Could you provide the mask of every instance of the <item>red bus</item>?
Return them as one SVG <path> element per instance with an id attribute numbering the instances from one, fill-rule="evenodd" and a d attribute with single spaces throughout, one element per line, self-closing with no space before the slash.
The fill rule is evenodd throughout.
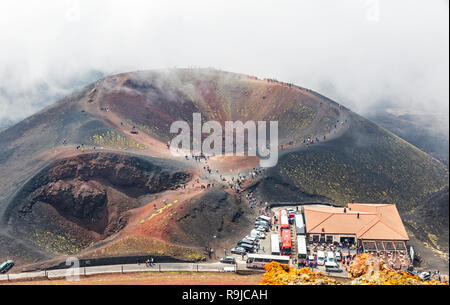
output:
<path id="1" fill-rule="evenodd" d="M 291 231 L 288 229 L 285 229 L 281 230 L 282 243 L 281 254 L 286 256 L 290 256 L 291 254 L 292 246 Z"/>
<path id="2" fill-rule="evenodd" d="M 280 229 L 289 229 L 289 222 L 288 215 L 286 210 L 280 210 Z"/>

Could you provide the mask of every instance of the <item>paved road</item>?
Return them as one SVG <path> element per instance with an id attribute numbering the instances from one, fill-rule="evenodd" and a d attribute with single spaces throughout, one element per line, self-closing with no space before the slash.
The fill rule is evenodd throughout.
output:
<path id="1" fill-rule="evenodd" d="M 76 268 L 63 269 L 34 272 L 27 272 L 15 274 L 4 274 L 0 275 L 0 281 L 17 280 L 23 280 L 35 278 L 44 278 L 46 277 L 50 279 L 59 278 L 72 278 L 75 276 L 79 276 L 99 274 L 121 273 L 138 272 L 180 271 L 191 272 L 216 272 L 235 271 L 235 266 L 234 265 L 218 263 L 201 263 L 197 264 L 193 263 L 166 263 L 156 264 L 152 267 L 148 267 L 144 264 L 109 265 L 105 266 L 99 266 Z M 239 263 L 237 268 L 245 268 L 245 264 Z"/>

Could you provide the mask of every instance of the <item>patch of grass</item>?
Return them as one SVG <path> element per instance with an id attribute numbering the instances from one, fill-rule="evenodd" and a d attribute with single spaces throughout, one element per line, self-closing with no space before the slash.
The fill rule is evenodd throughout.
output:
<path id="1" fill-rule="evenodd" d="M 170 138 L 167 132 L 168 132 L 169 128 L 164 127 L 160 127 L 156 125 L 149 126 L 147 125 L 138 123 L 128 119 L 127 121 L 129 124 L 134 126 L 139 130 L 147 134 L 148 135 L 156 137 L 161 139 L 165 141 L 169 141 L 171 139 Z"/>
<path id="2" fill-rule="evenodd" d="M 127 150 L 128 149 L 135 149 L 144 150 L 148 148 L 144 145 L 131 139 L 126 136 L 121 134 L 114 131 L 108 131 L 101 134 L 95 134 L 91 137 L 89 139 L 94 145 L 99 146 L 110 148 Z"/>
<path id="3" fill-rule="evenodd" d="M 75 254 L 81 251 L 86 245 L 84 245 L 76 239 L 76 238 L 65 233 L 57 233 L 48 231 L 36 230 L 31 233 L 30 238 L 33 244 L 37 247 L 45 250 L 51 253 L 58 255 L 70 255 Z"/>
<path id="4" fill-rule="evenodd" d="M 124 255 L 150 255 L 166 256 L 195 261 L 200 261 L 207 258 L 201 252 L 194 249 L 188 248 L 167 243 L 147 237 L 139 236 L 127 236 L 106 246 L 84 255 L 91 258 Z"/>

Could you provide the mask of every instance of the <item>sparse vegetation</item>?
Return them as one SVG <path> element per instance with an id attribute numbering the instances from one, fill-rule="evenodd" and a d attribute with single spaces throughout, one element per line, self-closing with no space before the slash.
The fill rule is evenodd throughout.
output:
<path id="1" fill-rule="evenodd" d="M 290 154 L 280 162 L 280 172 L 289 178 L 299 187 L 309 193 L 327 197 L 341 203 L 356 201 L 363 202 L 391 202 L 396 203 L 405 210 L 418 204 L 425 196 L 436 192 L 448 186 L 448 173 L 445 166 L 422 152 L 404 143 L 398 138 L 386 134 L 375 139 L 376 143 L 365 145 L 359 145 L 346 136 L 335 141 L 326 146 L 319 146 L 297 153 Z"/>
<path id="2" fill-rule="evenodd" d="M 88 139 L 95 145 L 110 148 L 127 150 L 128 149 L 136 149 L 143 150 L 147 149 L 146 145 L 140 143 L 121 134 L 114 131 L 108 131 L 101 134 L 96 134 Z"/>
<path id="3" fill-rule="evenodd" d="M 139 130 L 147 134 L 147 135 L 154 136 L 158 138 L 160 138 L 165 141 L 169 141 L 170 139 L 169 134 L 168 136 L 167 131 L 170 129 L 167 127 L 161 127 L 156 125 L 150 126 L 147 125 L 134 122 L 131 120 L 126 120 L 129 124 L 134 126 Z"/>
<path id="4" fill-rule="evenodd" d="M 100 257 L 120 255 L 145 255 L 149 254 L 161 256 L 168 256 L 186 260 L 199 261 L 206 259 L 204 255 L 199 251 L 189 248 L 166 243 L 155 239 L 135 235 L 131 236 L 127 236 L 106 246 L 81 257 Z"/>
<path id="5" fill-rule="evenodd" d="M 75 238 L 66 233 L 57 233 L 48 231 L 36 230 L 31 233 L 31 240 L 34 245 L 40 248 L 56 255 L 70 255 L 75 254 L 82 250 L 86 245 L 84 245 Z"/>

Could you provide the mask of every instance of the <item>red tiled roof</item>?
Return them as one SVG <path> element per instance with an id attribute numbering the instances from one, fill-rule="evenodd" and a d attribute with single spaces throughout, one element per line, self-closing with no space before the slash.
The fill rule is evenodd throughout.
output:
<path id="1" fill-rule="evenodd" d="M 304 206 L 305 216 L 305 224 L 308 233 L 325 234 L 343 234 L 354 235 L 359 239 L 390 240 L 409 240 L 408 236 L 404 227 L 402 221 L 394 204 L 349 204 L 344 213 L 344 208 L 339 208 L 323 206 Z"/>

